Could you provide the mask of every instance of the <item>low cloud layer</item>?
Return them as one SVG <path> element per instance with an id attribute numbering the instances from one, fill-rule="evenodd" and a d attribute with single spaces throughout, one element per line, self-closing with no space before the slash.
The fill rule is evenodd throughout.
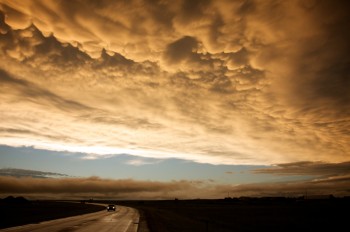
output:
<path id="1" fill-rule="evenodd" d="M 254 173 L 259 174 L 287 175 L 306 175 L 319 176 L 328 177 L 344 175 L 350 175 L 350 162 L 338 163 L 333 163 L 311 162 L 295 162 L 297 163 L 292 163 L 280 164 L 270 168 L 258 169 L 254 170 Z"/>
<path id="2" fill-rule="evenodd" d="M 0 169 L 0 176 L 4 176 L 21 177 L 43 178 L 47 178 L 64 177 L 68 177 L 68 175 L 62 174 L 61 173 L 47 172 L 32 170 L 21 169 L 11 168 L 4 168 Z"/>
<path id="3" fill-rule="evenodd" d="M 305 195 L 305 191 L 309 195 L 332 194 L 336 196 L 342 196 L 349 195 L 350 191 L 349 176 L 346 177 L 322 179 L 300 182 L 250 184 L 236 185 L 219 185 L 206 181 L 191 181 L 187 180 L 167 182 L 140 181 L 129 179 L 118 180 L 102 179 L 96 177 L 84 178 L 53 178 L 49 179 L 29 178 L 0 177 L 0 196 L 13 195 L 20 195 L 34 198 L 79 199 L 89 197 L 104 199 L 170 199 L 179 198 L 183 199 L 212 198 L 224 198 L 230 191 L 230 195 L 235 197 L 246 196 L 282 196 L 293 197 Z"/>
<path id="4" fill-rule="evenodd" d="M 349 161 L 350 120 L 349 41 L 349 3 L 341 1 L 157 1 L 35 1 L 0 0 L 0 144 L 12 146 L 31 146 L 44 149 L 87 153 L 86 157 L 91 159 L 123 153 L 152 158 L 177 158 L 216 164 L 272 164 L 298 162 L 302 161 L 336 163 Z"/>

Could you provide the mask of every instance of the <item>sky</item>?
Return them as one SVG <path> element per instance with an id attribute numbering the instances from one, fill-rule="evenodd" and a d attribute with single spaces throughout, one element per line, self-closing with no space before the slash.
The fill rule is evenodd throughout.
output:
<path id="1" fill-rule="evenodd" d="M 23 195 L 34 198 L 77 198 L 86 197 L 132 199 L 221 198 L 228 196 L 298 196 L 306 193 L 321 194 L 350 195 L 350 43 L 350 17 L 348 13 L 350 5 L 347 1 L 319 0 L 133 0 L 129 1 L 115 0 L 44 0 L 0 0 L 0 196 Z"/>

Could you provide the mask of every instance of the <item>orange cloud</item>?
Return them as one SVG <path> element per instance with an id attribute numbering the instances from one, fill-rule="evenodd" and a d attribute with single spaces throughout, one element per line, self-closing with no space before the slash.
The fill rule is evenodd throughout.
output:
<path id="1" fill-rule="evenodd" d="M 65 150 L 88 153 L 87 159 L 124 153 L 146 157 L 163 158 L 177 158 L 217 164 L 272 164 L 304 161 L 343 162 L 349 161 L 349 93 L 348 62 L 349 42 L 347 4 L 325 1 L 308 4 L 296 1 L 151 1 L 116 1 L 112 4 L 108 1 L 84 2 L 78 1 L 14 1 L 0 0 L 0 55 L 0 113 L 0 136 L 2 144 L 13 146 L 30 146 L 53 150 Z"/>
<path id="2" fill-rule="evenodd" d="M 297 162 L 293 163 L 279 164 L 269 168 L 259 169 L 254 170 L 254 173 L 259 174 L 264 174 L 285 175 L 312 175 L 328 177 L 337 176 L 337 175 L 342 176 L 350 174 L 350 162 L 336 163 L 311 162 L 310 162 Z"/>

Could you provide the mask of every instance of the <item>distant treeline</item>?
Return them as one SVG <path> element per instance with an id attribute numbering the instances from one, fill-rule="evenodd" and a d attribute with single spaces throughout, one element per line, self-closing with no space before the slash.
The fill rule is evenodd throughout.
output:
<path id="1" fill-rule="evenodd" d="M 0 203 L 7 204 L 27 204 L 31 202 L 25 198 L 21 196 L 17 197 L 9 196 L 3 199 L 0 199 Z"/>

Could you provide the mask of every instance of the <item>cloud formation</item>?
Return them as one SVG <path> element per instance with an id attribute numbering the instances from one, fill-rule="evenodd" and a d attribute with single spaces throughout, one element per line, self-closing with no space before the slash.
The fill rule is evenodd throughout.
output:
<path id="1" fill-rule="evenodd" d="M 21 177 L 43 178 L 65 177 L 68 177 L 68 175 L 63 174 L 59 173 L 47 172 L 32 170 L 21 169 L 11 168 L 3 168 L 1 169 L 0 170 L 0 176 L 4 176 Z"/>
<path id="2" fill-rule="evenodd" d="M 273 167 L 253 170 L 255 174 L 264 174 L 285 175 L 313 175 L 327 177 L 345 175 L 350 175 L 350 162 L 338 163 L 334 163 L 312 162 L 298 162 L 294 163 L 279 164 Z"/>
<path id="3" fill-rule="evenodd" d="M 306 161 L 315 162 L 349 162 L 350 140 L 349 44 L 350 36 L 349 29 L 348 3 L 329 1 L 167 1 L 55 1 L 34 1 L 0 0 L 0 117 L 0 140 L 2 144 L 13 146 L 33 146 L 39 148 L 87 153 L 87 159 L 124 153 L 151 158 L 177 158 L 216 164 L 270 164 Z"/>
<path id="4" fill-rule="evenodd" d="M 306 190 L 309 195 L 332 194 L 336 196 L 344 196 L 349 194 L 350 187 L 349 182 L 349 176 L 335 179 L 324 179 L 301 182 L 269 183 L 234 185 L 219 185 L 206 181 L 191 181 L 187 180 L 166 182 L 144 181 L 139 181 L 131 179 L 112 180 L 110 179 L 101 179 L 96 177 L 84 178 L 25 178 L 6 177 L 0 176 L 0 196 L 13 195 L 20 195 L 35 198 L 51 198 L 62 199 L 66 198 L 70 199 L 75 198 L 79 199 L 89 197 L 105 199 L 172 199 L 176 198 L 187 199 L 195 199 L 222 198 L 226 196 L 229 191 L 231 196 L 237 197 L 244 196 L 303 196 Z"/>

